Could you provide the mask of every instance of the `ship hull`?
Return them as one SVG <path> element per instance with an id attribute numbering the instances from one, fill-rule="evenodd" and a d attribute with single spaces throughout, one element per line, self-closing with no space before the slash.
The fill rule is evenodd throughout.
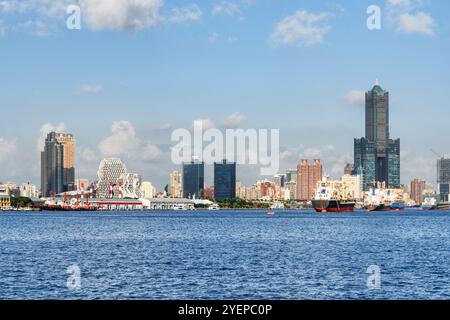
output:
<path id="1" fill-rule="evenodd" d="M 366 209 L 366 211 L 373 212 L 380 212 L 391 211 L 393 210 L 391 206 L 387 205 L 377 205 L 379 206 L 374 205 L 372 206 L 368 206 Z"/>
<path id="2" fill-rule="evenodd" d="M 356 203 L 355 201 L 351 201 L 331 200 L 312 200 L 312 204 L 315 211 L 320 213 L 324 213 L 331 212 L 329 213 L 346 212 L 354 212 L 354 210 Z"/>
<path id="3" fill-rule="evenodd" d="M 450 209 L 450 204 L 437 204 L 439 205 L 423 206 L 422 205 L 422 210 L 431 211 L 449 211 Z"/>

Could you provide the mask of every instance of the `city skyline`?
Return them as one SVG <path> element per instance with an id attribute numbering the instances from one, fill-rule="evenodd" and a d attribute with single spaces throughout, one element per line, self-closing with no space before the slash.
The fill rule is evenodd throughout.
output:
<path id="1" fill-rule="evenodd" d="M 344 165 L 353 162 L 353 138 L 363 136 L 364 94 L 378 77 L 391 94 L 391 136 L 402 139 L 401 165 L 401 183 L 406 184 L 418 176 L 436 185 L 436 157 L 428 150 L 432 148 L 444 154 L 450 153 L 447 142 L 450 93 L 446 89 L 450 84 L 450 67 L 447 61 L 450 53 L 450 27 L 445 15 L 450 3 L 433 1 L 417 5 L 412 1 L 376 1 L 382 10 L 382 30 L 368 30 L 366 9 L 372 1 L 351 1 L 338 6 L 314 1 L 291 1 L 269 8 L 265 1 L 232 1 L 239 10 L 227 11 L 221 0 L 187 6 L 182 1 L 166 1 L 156 12 L 166 20 L 128 33 L 120 24 L 94 28 L 95 12 L 91 10 L 81 31 L 65 30 L 65 13 L 52 5 L 62 1 L 35 1 L 22 11 L 14 7 L 12 1 L 3 1 L 0 7 L 0 43 L 2 47 L 0 105 L 3 115 L 0 121 L 0 180 L 40 184 L 39 153 L 42 149 L 44 136 L 53 130 L 72 132 L 78 138 L 75 159 L 78 178 L 95 178 L 99 162 L 106 157 L 121 157 L 128 166 L 161 189 L 167 184 L 169 173 L 181 167 L 169 164 L 170 132 L 176 128 L 191 128 L 193 120 L 202 119 L 208 127 L 280 128 L 281 150 L 280 172 L 295 168 L 300 159 L 321 158 L 326 174 L 338 178 Z M 316 37 L 305 38 L 289 29 L 293 37 L 280 33 L 280 28 L 287 20 L 302 28 L 306 18 L 318 17 L 310 30 Z M 409 29 L 402 25 L 389 25 L 399 12 L 415 17 L 426 14 L 432 23 Z M 238 174 L 246 185 L 259 179 L 259 167 L 238 167 Z M 26 21 L 49 22 L 54 33 L 23 27 Z M 206 166 L 206 185 L 212 184 L 212 166 Z M 45 16 L 37 6 L 51 6 L 53 16 Z M 180 12 L 197 12 L 182 22 Z"/>

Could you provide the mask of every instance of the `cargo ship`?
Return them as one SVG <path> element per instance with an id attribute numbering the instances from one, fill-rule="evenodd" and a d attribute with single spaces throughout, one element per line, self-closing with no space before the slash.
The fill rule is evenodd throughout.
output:
<path id="1" fill-rule="evenodd" d="M 365 195 L 365 209 L 370 212 L 377 211 L 383 212 L 384 211 L 400 211 L 405 209 L 406 205 L 404 199 L 403 190 L 399 189 L 387 189 L 382 186 L 377 187 L 373 186 Z"/>
<path id="2" fill-rule="evenodd" d="M 422 204 L 422 210 L 432 211 L 436 210 L 437 211 L 445 211 L 450 210 L 450 203 L 446 202 L 439 202 L 433 197 L 429 197 L 425 198 L 423 203 Z"/>
<path id="3" fill-rule="evenodd" d="M 320 182 L 318 189 L 311 201 L 312 205 L 316 212 L 323 213 L 351 212 L 353 212 L 356 204 L 356 200 L 348 196 L 349 195 L 345 196 L 345 190 L 343 190 L 336 185 L 332 185 L 325 180 Z"/>

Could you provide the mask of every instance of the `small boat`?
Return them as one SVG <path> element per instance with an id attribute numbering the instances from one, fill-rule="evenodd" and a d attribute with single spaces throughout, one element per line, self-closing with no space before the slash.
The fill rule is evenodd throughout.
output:
<path id="1" fill-rule="evenodd" d="M 217 204 L 213 204 L 209 206 L 208 209 L 208 210 L 213 211 L 215 211 L 220 210 L 220 206 Z"/>
<path id="2" fill-rule="evenodd" d="M 270 216 L 275 216 L 275 212 L 274 211 L 270 211 L 270 212 L 265 213 Z"/>
<path id="3" fill-rule="evenodd" d="M 284 209 L 285 207 L 283 203 L 279 202 L 274 202 L 270 207 L 271 210 Z"/>

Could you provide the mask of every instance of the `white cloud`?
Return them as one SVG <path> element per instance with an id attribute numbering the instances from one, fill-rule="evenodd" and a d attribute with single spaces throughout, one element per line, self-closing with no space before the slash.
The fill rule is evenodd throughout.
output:
<path id="1" fill-rule="evenodd" d="M 242 20 L 244 19 L 244 16 L 238 4 L 228 1 L 223 1 L 219 3 L 218 3 L 213 6 L 212 13 L 213 16 L 219 16 L 224 15 L 228 16 Z"/>
<path id="2" fill-rule="evenodd" d="M 350 105 L 360 106 L 364 105 L 365 101 L 365 92 L 363 91 L 356 90 L 352 90 L 347 93 L 341 97 L 341 101 L 345 104 Z"/>
<path id="3" fill-rule="evenodd" d="M 400 33 L 407 34 L 418 34 L 430 36 L 434 35 L 436 24 L 431 14 L 417 10 L 422 6 L 422 2 L 419 0 L 388 0 L 386 7 L 387 7 L 387 20 L 388 26 Z"/>
<path id="4" fill-rule="evenodd" d="M 212 128 L 216 128 L 215 122 L 210 119 L 197 119 L 193 121 L 193 126 L 194 124 L 194 122 L 201 122 L 202 124 L 203 130 L 211 129 Z"/>
<path id="5" fill-rule="evenodd" d="M 6 160 L 7 159 L 11 159 L 14 155 L 16 153 L 17 145 L 15 140 L 7 140 L 1 137 L 0 138 L 0 151 L 1 149 L 0 156 L 0 161 Z"/>
<path id="6" fill-rule="evenodd" d="M 164 21 L 159 11 L 165 0 L 67 0 L 30 0 L 26 1 L 10 0 L 0 0 L 0 11 L 5 15 L 15 15 L 11 22 L 15 29 L 25 28 L 33 34 L 41 36 L 50 35 L 66 24 L 60 23 L 67 18 L 66 8 L 68 4 L 74 3 L 80 5 L 82 12 L 82 23 L 91 29 L 96 30 L 116 29 L 123 30 L 136 30 L 148 28 Z M 19 18 L 25 17 L 25 21 Z"/>
<path id="7" fill-rule="evenodd" d="M 138 162 L 140 161 L 147 162 L 157 162 L 163 155 L 162 151 L 157 146 L 147 142 L 145 142 L 137 136 L 134 126 L 129 121 L 117 121 L 112 123 L 111 135 L 100 142 L 99 148 L 103 156 L 108 157 L 123 157 L 126 159 L 131 159 Z"/>
<path id="8" fill-rule="evenodd" d="M 332 29 L 327 23 L 328 13 L 321 13 L 317 14 L 311 13 L 305 10 L 299 10 L 292 15 L 286 17 L 279 22 L 277 24 L 274 31 L 271 35 L 270 40 L 273 46 L 286 45 L 304 47 L 311 47 L 322 43 L 326 34 Z"/>
<path id="9" fill-rule="evenodd" d="M 78 158 L 84 162 L 90 163 L 94 163 L 98 161 L 99 159 L 95 151 L 89 147 L 77 146 L 76 150 Z"/>
<path id="10" fill-rule="evenodd" d="M 411 0 L 388 0 L 387 5 L 391 7 L 400 7 L 398 6 L 405 7 L 409 7 L 411 4 Z"/>
<path id="11" fill-rule="evenodd" d="M 0 11 L 6 20 L 11 16 L 14 16 L 13 22 L 10 22 L 7 30 L 25 30 L 31 34 L 36 36 L 43 37 L 51 35 L 58 29 L 58 25 L 66 16 L 66 2 L 63 0 L 31 0 L 27 1 L 11 0 L 0 0 Z M 21 16 L 25 16 L 25 20 L 20 19 Z M 5 27 L 3 32 L 7 31 Z"/>
<path id="12" fill-rule="evenodd" d="M 235 112 L 224 119 L 223 124 L 226 128 L 235 128 L 240 126 L 246 121 L 246 117 L 240 113 L 239 112 Z"/>
<path id="13" fill-rule="evenodd" d="M 77 91 L 78 94 L 96 94 L 102 92 L 104 89 L 102 85 L 96 84 L 91 85 L 87 84 L 84 84 L 80 86 Z"/>
<path id="14" fill-rule="evenodd" d="M 180 23 L 192 21 L 199 21 L 201 18 L 203 13 L 199 6 L 195 4 L 191 4 L 184 7 L 176 7 L 172 9 L 171 16 L 169 19 L 172 22 L 176 23 Z"/>
<path id="15" fill-rule="evenodd" d="M 111 130 L 111 135 L 106 138 L 100 142 L 99 147 L 102 154 L 106 157 L 112 157 L 124 155 L 130 156 L 132 157 L 136 156 L 134 153 L 138 148 L 140 144 L 140 141 L 136 135 L 135 129 L 130 122 L 126 121 L 117 121 L 113 122 Z"/>
<path id="16" fill-rule="evenodd" d="M 39 152 L 43 151 L 45 144 L 45 140 L 48 134 L 53 131 L 57 132 L 61 132 L 65 130 L 65 124 L 61 122 L 60 124 L 54 125 L 51 123 L 46 123 L 42 126 L 40 130 L 40 134 L 39 138 L 37 142 L 37 151 Z"/>
<path id="17" fill-rule="evenodd" d="M 417 33 L 425 35 L 434 35 L 434 29 L 435 23 L 431 15 L 427 13 L 421 12 L 416 13 L 418 14 L 411 14 L 407 13 L 401 14 L 398 18 L 398 24 L 397 31 L 404 33 Z"/>
<path id="18" fill-rule="evenodd" d="M 159 11 L 163 4 L 163 0 L 117 0 L 113 1 L 109 0 L 80 0 L 83 16 L 90 27 L 96 30 L 112 29 L 133 30 L 137 30 L 150 27 L 155 25 L 162 21 Z"/>
<path id="19" fill-rule="evenodd" d="M 210 34 L 208 38 L 208 40 L 210 43 L 214 43 L 217 42 L 220 36 L 220 34 L 216 32 L 214 32 Z"/>
<path id="20" fill-rule="evenodd" d="M 157 160 L 159 160 L 162 155 L 162 151 L 156 146 L 150 144 L 143 148 L 142 153 L 142 157 L 143 161 L 148 162 L 153 162 Z"/>

